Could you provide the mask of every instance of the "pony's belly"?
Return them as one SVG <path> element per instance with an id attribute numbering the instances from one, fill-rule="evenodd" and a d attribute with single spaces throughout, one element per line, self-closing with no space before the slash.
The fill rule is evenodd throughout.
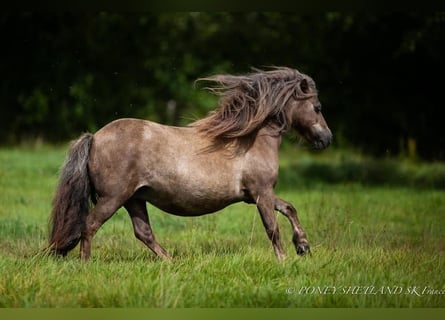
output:
<path id="1" fill-rule="evenodd" d="M 149 187 L 142 187 L 133 195 L 138 198 L 143 199 L 158 208 L 164 211 L 175 215 L 184 216 L 197 216 L 212 213 L 222 209 L 231 204 L 243 200 L 242 198 L 234 196 L 221 196 L 216 194 L 181 191 L 175 190 L 177 192 L 154 190 Z"/>

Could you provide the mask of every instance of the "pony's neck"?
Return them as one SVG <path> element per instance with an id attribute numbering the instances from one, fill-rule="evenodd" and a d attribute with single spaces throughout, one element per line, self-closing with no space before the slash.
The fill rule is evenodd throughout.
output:
<path id="1" fill-rule="evenodd" d="M 282 135 L 284 134 L 284 130 L 277 124 L 273 122 L 270 122 L 262 127 L 258 132 L 257 137 L 257 139 L 260 139 L 272 147 L 278 149 L 281 143 L 282 139 Z"/>
<path id="2" fill-rule="evenodd" d="M 250 148 L 259 144 L 265 146 L 270 150 L 278 150 L 281 143 L 283 133 L 285 132 L 280 126 L 271 122 L 266 124 L 265 124 L 254 132 L 249 135 L 235 139 L 225 140 L 207 140 L 209 138 L 203 135 L 203 138 L 209 142 L 208 146 L 205 147 L 200 151 L 205 152 L 212 152 L 224 150 L 230 157 L 241 156 L 248 152 Z"/>

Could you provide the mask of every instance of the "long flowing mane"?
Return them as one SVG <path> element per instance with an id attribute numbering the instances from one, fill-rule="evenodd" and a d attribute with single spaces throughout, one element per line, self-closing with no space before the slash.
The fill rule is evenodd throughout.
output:
<path id="1" fill-rule="evenodd" d="M 296 99 L 306 99 L 312 97 L 315 91 L 315 84 L 310 77 L 295 70 L 287 67 L 274 67 L 270 70 L 266 71 L 255 69 L 253 73 L 238 76 L 230 75 L 217 75 L 196 80 L 212 82 L 215 84 L 206 88 L 213 93 L 220 96 L 218 108 L 211 112 L 208 116 L 193 123 L 191 125 L 215 141 L 226 142 L 235 139 L 244 138 L 257 132 L 265 122 L 271 121 L 278 125 L 281 130 L 287 130 L 289 126 L 289 118 L 286 111 L 288 102 L 292 96 Z M 305 92 L 299 84 L 303 79 L 307 80 L 306 84 L 312 88 L 311 93 Z"/>

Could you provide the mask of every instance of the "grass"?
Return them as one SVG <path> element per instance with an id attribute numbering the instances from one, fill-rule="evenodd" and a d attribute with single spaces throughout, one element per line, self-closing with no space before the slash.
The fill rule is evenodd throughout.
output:
<path id="1" fill-rule="evenodd" d="M 283 241 L 289 258 L 281 263 L 276 261 L 255 207 L 244 204 L 230 206 L 220 213 L 196 218 L 184 218 L 168 215 L 150 206 L 149 210 L 154 231 L 159 241 L 175 258 L 170 262 L 160 261 L 134 238 L 130 220 L 124 210 L 120 210 L 99 231 L 93 242 L 91 262 L 83 263 L 78 260 L 78 248 L 63 259 L 49 257 L 41 252 L 46 244 L 47 219 L 51 208 L 51 199 L 57 180 L 57 172 L 64 158 L 65 148 L 42 146 L 38 148 L 0 149 L 0 307 L 389 307 L 443 307 L 445 303 L 445 194 L 439 177 L 445 165 L 401 162 L 396 178 L 381 182 L 368 172 L 370 164 L 378 169 L 378 161 L 331 152 L 315 155 L 304 152 L 299 156 L 289 149 L 282 156 L 282 171 L 277 193 L 297 207 L 300 219 L 308 234 L 313 253 L 312 257 L 297 257 L 291 243 L 291 229 L 286 219 L 278 214 Z M 345 174 L 349 169 L 346 161 L 355 162 L 354 173 Z M 397 160 L 384 160 L 383 171 L 386 163 Z M 395 167 L 389 166 L 392 175 Z M 365 181 L 367 176 L 372 182 Z"/>

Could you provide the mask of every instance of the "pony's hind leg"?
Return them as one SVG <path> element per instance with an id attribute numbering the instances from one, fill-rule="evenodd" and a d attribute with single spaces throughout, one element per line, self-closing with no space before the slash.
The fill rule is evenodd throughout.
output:
<path id="1" fill-rule="evenodd" d="M 289 203 L 281 199 L 277 198 L 275 200 L 275 210 L 280 212 L 287 217 L 291 224 L 293 231 L 293 242 L 295 246 L 298 255 L 304 255 L 308 253 L 310 254 L 310 248 L 307 239 L 306 234 L 301 225 L 298 218 L 296 209 Z"/>
<path id="2" fill-rule="evenodd" d="M 118 199 L 110 198 L 105 198 L 101 197 L 98 201 L 96 205 L 89 213 L 86 218 L 85 226 L 82 232 L 81 241 L 80 255 L 81 259 L 85 261 L 89 259 L 91 252 L 91 242 L 93 237 L 101 226 L 122 206 L 122 202 Z"/>
<path id="3" fill-rule="evenodd" d="M 144 244 L 158 256 L 165 259 L 169 259 L 171 258 L 167 251 L 157 242 L 155 238 L 150 225 L 145 201 L 140 199 L 134 199 L 134 198 L 127 201 L 124 205 L 128 212 L 132 220 L 134 231 L 136 238 L 143 242 Z"/>

